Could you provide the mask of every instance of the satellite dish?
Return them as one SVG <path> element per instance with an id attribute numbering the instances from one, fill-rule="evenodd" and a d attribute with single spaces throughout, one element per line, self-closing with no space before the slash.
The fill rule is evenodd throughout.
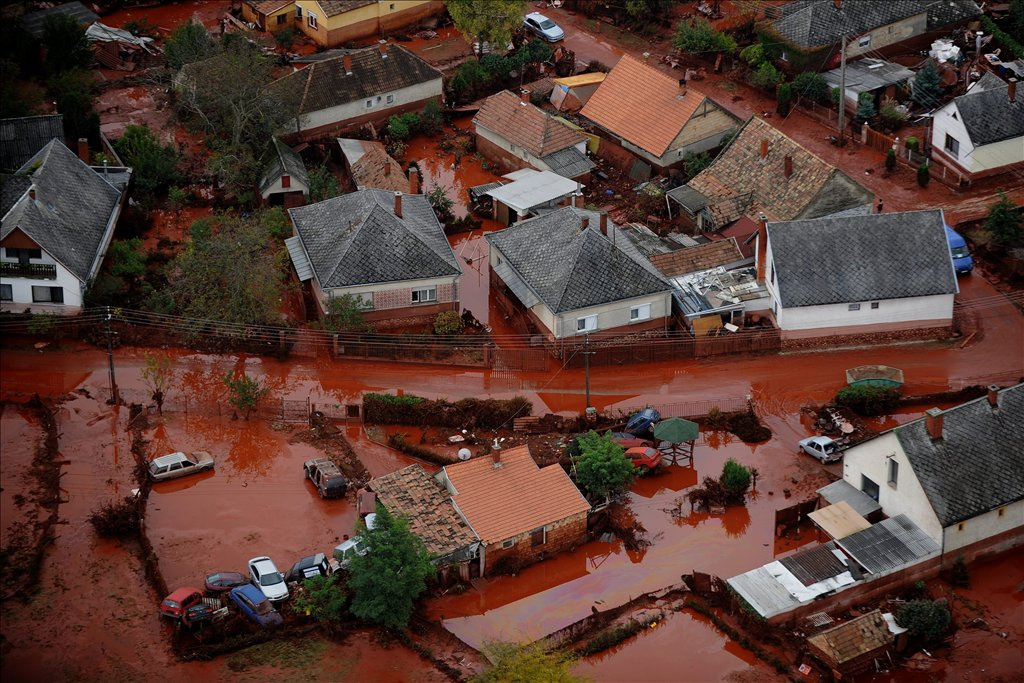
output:
<path id="1" fill-rule="evenodd" d="M 472 457 L 472 453 L 470 449 L 466 448 L 461 448 L 458 452 L 458 459 L 463 461 L 468 460 Z"/>

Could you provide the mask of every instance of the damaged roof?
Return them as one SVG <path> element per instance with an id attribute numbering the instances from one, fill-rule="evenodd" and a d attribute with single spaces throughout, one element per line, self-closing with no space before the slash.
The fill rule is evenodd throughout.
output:
<path id="1" fill-rule="evenodd" d="M 868 528 L 835 541 L 837 545 L 868 572 L 874 574 L 886 573 L 914 565 L 926 559 L 936 556 L 941 552 L 936 542 L 917 526 L 904 513 L 881 521 Z"/>
<path id="2" fill-rule="evenodd" d="M 521 98 L 508 90 L 504 90 L 486 99 L 473 120 L 476 125 L 481 126 L 529 152 L 534 157 L 541 158 L 584 142 L 588 139 L 586 135 L 562 123 L 528 102 L 523 102 Z"/>
<path id="3" fill-rule="evenodd" d="M 716 241 L 696 246 L 683 248 L 666 253 L 653 255 L 650 259 L 653 265 L 667 277 L 674 277 L 689 273 L 707 270 L 720 266 L 725 266 L 745 260 L 734 238 L 729 238 L 724 240 Z"/>
<path id="4" fill-rule="evenodd" d="M 339 138 L 338 142 L 342 152 L 346 159 L 352 179 L 358 189 L 377 189 L 405 192 L 411 185 L 405 175 L 401 165 L 387 153 L 385 146 L 381 142 Z"/>
<path id="5" fill-rule="evenodd" d="M 870 612 L 808 638 L 808 642 L 826 656 L 831 666 L 836 667 L 862 656 L 893 645 L 893 635 L 890 631 L 887 623 L 880 610 Z"/>

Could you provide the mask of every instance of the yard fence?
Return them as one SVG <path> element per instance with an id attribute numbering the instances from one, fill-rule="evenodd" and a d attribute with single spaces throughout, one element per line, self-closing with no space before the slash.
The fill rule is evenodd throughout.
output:
<path id="1" fill-rule="evenodd" d="M 660 404 L 649 404 L 629 406 L 620 406 L 604 411 L 602 415 L 613 420 L 629 415 L 638 410 L 648 407 L 656 409 L 660 414 L 662 419 L 673 417 L 677 417 L 691 420 L 704 417 L 716 409 L 722 414 L 743 413 L 753 409 L 754 404 L 752 399 L 745 397 L 718 397 L 720 398 L 705 399 L 696 401 Z"/>
<path id="2" fill-rule="evenodd" d="M 694 337 L 685 332 L 668 332 L 662 337 L 639 340 L 628 340 L 593 343 L 586 347 L 584 339 L 576 338 L 561 341 L 558 352 L 567 368 L 583 368 L 589 355 L 590 366 L 602 366 L 682 360 L 737 353 L 748 353 L 777 351 L 781 349 L 781 335 L 779 329 L 765 330 L 747 330 L 720 336 Z"/>

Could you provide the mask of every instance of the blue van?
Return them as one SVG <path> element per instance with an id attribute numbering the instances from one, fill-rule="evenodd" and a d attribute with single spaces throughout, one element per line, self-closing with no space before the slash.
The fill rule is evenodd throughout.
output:
<path id="1" fill-rule="evenodd" d="M 954 269 L 957 275 L 965 274 L 970 275 L 974 266 L 973 261 L 964 238 L 946 224 L 945 228 L 947 240 L 950 249 L 951 257 Z"/>

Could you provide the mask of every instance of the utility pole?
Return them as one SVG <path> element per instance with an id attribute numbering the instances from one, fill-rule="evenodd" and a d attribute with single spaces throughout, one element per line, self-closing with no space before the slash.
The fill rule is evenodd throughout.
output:
<path id="1" fill-rule="evenodd" d="M 584 347 L 585 377 L 586 410 L 588 411 L 591 407 L 590 394 L 589 367 L 589 333 L 585 334 Z"/>
<path id="2" fill-rule="evenodd" d="M 108 368 L 110 391 L 110 403 L 116 406 L 119 402 L 118 392 L 116 383 L 112 347 L 113 332 L 111 328 L 112 315 L 110 306 L 108 306 L 106 316 L 106 329 L 108 352 Z"/>
<path id="3" fill-rule="evenodd" d="M 844 33 L 841 37 L 841 51 L 839 108 L 838 115 L 839 146 L 845 145 L 845 89 L 846 57 L 846 38 Z"/>

